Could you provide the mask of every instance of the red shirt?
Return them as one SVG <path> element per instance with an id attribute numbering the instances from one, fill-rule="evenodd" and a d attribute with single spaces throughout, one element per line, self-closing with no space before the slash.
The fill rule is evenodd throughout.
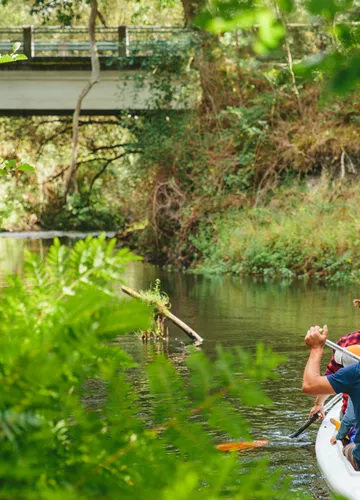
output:
<path id="1" fill-rule="evenodd" d="M 352 345 L 359 344 L 360 346 L 360 330 L 355 332 L 351 333 L 340 338 L 337 344 L 342 347 L 347 347 Z M 326 369 L 325 375 L 329 375 L 334 373 L 343 367 L 334 360 L 334 355 L 333 353 L 331 360 Z M 343 404 L 341 409 L 344 414 L 347 408 L 348 400 L 348 395 L 344 393 L 343 398 Z"/>

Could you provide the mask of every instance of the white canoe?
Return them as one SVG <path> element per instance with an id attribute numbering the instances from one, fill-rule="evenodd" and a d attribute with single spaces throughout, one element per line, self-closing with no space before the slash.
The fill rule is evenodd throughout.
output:
<path id="1" fill-rule="evenodd" d="M 319 467 L 328 485 L 333 492 L 340 494 L 351 500 L 360 500 L 360 472 L 356 472 L 351 465 L 343 455 L 341 442 L 337 441 L 336 445 L 331 445 L 330 439 L 335 430 L 335 426 L 330 421 L 331 418 L 339 419 L 339 415 L 341 407 L 341 400 L 328 413 L 321 425 L 317 434 L 316 443 L 316 456 Z"/>

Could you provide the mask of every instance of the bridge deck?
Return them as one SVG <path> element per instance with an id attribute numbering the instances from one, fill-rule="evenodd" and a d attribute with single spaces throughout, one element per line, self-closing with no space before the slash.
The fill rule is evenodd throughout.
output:
<path id="1" fill-rule="evenodd" d="M 8 64 L 0 64 L 0 115 L 63 114 L 73 114 L 78 96 L 88 80 L 91 66 L 87 28 L 83 27 L 68 28 L 48 27 L 25 28 L 0 28 L 0 52 L 11 52 L 13 43 L 21 41 L 20 50 L 28 56 L 28 60 L 15 62 Z M 180 53 L 191 40 L 190 32 L 180 28 L 164 28 L 154 27 L 138 28 L 121 26 L 116 28 L 97 28 L 97 44 L 100 57 L 101 71 L 100 82 L 94 86 L 83 101 L 82 112 L 88 114 L 103 114 L 116 113 L 122 110 L 141 110 L 158 108 L 173 109 L 184 109 L 196 106 L 200 95 L 197 74 L 192 70 L 182 78 L 174 74 L 171 78 L 172 94 L 171 99 L 166 99 L 158 86 L 160 75 L 150 75 L 143 70 L 145 60 L 155 54 L 169 50 Z"/>
<path id="2" fill-rule="evenodd" d="M 181 52 L 190 43 L 192 38 L 191 31 L 180 27 L 165 27 L 147 26 L 143 27 L 129 26 L 120 26 L 116 27 L 96 27 L 96 36 L 99 55 L 118 55 L 123 57 L 142 56 L 149 56 L 168 50 Z M 27 27 L 0 27 L 0 53 L 6 53 L 11 52 L 14 43 L 20 43 L 20 49 L 29 57 L 54 56 L 67 57 L 83 55 L 90 55 L 88 28 L 80 26 L 70 27 L 59 27 L 55 26 L 39 27 L 25 26 Z"/>

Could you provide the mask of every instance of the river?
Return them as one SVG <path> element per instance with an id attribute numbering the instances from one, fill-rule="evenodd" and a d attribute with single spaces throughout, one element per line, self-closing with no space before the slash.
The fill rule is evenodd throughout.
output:
<path id="1" fill-rule="evenodd" d="M 314 498 L 323 499 L 329 498 L 328 490 L 317 468 L 314 449 L 317 424 L 313 425 L 297 442 L 286 437 L 301 425 L 306 418 L 313 400 L 301 393 L 301 380 L 308 353 L 303 341 L 304 335 L 311 324 L 329 325 L 329 338 L 334 341 L 343 335 L 360 328 L 360 312 L 353 308 L 351 299 L 360 298 L 360 287 L 342 288 L 324 288 L 303 283 L 266 283 L 254 280 L 229 277 L 208 277 L 165 271 L 149 264 L 137 262 L 129 265 L 124 275 L 124 282 L 135 289 L 147 289 L 157 278 L 161 278 L 162 288 L 171 297 L 172 311 L 202 336 L 205 340 L 202 348 L 211 357 L 215 356 L 216 345 L 220 343 L 227 348 L 238 346 L 253 351 L 257 342 L 262 342 L 277 352 L 286 355 L 288 359 L 279 369 L 280 380 L 264 384 L 266 391 L 275 404 L 270 408 L 245 409 L 244 414 L 251 424 L 254 439 L 269 439 L 269 447 L 250 452 L 258 456 L 270 455 L 271 467 L 281 467 L 286 476 L 291 475 L 293 488 L 311 492 Z M 0 281 L 8 272 L 22 272 L 24 250 L 27 249 L 45 255 L 51 239 L 27 239 L 3 237 L 0 241 Z M 167 353 L 179 370 L 183 369 L 186 355 L 183 345 L 189 342 L 186 336 L 174 327 L 170 327 L 170 344 L 157 344 L 156 348 Z M 125 349 L 138 359 L 140 368 L 152 351 L 148 346 L 132 336 L 121 340 Z M 324 368 L 331 354 L 329 349 L 324 357 Z M 146 407 L 146 391 L 140 395 Z"/>

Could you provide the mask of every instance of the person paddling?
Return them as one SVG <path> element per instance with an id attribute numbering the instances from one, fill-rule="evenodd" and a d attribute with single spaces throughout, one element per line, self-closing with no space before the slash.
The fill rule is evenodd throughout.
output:
<path id="1" fill-rule="evenodd" d="M 351 351 L 355 354 L 360 356 L 360 331 L 356 331 L 348 334 L 340 338 L 337 343 L 341 347 L 347 348 L 351 346 Z M 327 376 L 335 373 L 344 366 L 341 361 L 341 353 L 335 350 L 324 374 Z M 309 418 L 316 414 L 321 418 L 325 418 L 324 403 L 328 396 L 321 395 L 316 397 L 314 404 L 309 413 Z M 348 394 L 343 394 L 343 404 L 340 413 L 340 420 L 342 419 L 346 411 L 348 403 Z M 359 301 L 355 299 L 354 305 L 359 308 Z"/>
<path id="2" fill-rule="evenodd" d="M 344 446 L 353 442 L 357 431 L 356 426 L 354 406 L 350 397 L 348 397 L 346 412 L 341 421 L 341 423 L 334 419 L 329 420 L 335 425 L 338 430 L 336 434 L 330 440 L 331 444 L 336 444 L 336 440 L 340 440 Z M 343 367 L 347 367 L 357 362 L 354 359 L 346 355 L 346 353 L 339 351 L 335 351 L 334 358 L 336 362 Z M 346 350 L 360 357 L 360 345 L 346 347 Z"/>
<path id="3" fill-rule="evenodd" d="M 351 399 L 349 396 L 347 410 L 341 422 L 341 423 L 332 418 L 330 420 L 338 429 L 336 435 L 333 435 L 330 440 L 331 444 L 335 445 L 337 440 L 341 441 L 344 446 L 354 442 L 357 430 L 356 425 L 355 410 Z"/>
<path id="4" fill-rule="evenodd" d="M 326 396 L 332 394 L 346 393 L 350 396 L 354 406 L 355 420 L 357 431 L 355 437 L 354 442 L 344 446 L 343 453 L 356 471 L 360 471 L 360 361 L 350 366 L 339 369 L 335 373 L 325 376 L 320 375 L 320 363 L 322 356 L 324 346 L 328 336 L 328 327 L 324 326 L 322 334 L 318 325 L 310 328 L 305 338 L 305 342 L 311 351 L 304 372 L 302 390 L 306 394 L 317 396 Z"/>

